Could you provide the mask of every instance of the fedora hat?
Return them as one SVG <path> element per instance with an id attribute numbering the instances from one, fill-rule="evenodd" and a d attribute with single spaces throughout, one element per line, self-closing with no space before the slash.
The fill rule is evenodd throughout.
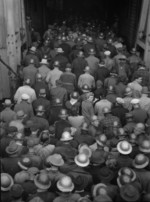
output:
<path id="1" fill-rule="evenodd" d="M 17 184 L 21 184 L 25 182 L 26 181 L 30 180 L 30 176 L 28 172 L 24 170 L 21 171 L 15 174 L 14 178 L 14 182 Z"/>
<path id="2" fill-rule="evenodd" d="M 14 183 L 13 178 L 11 177 L 12 176 L 7 173 L 1 173 L 1 191 L 9 191 L 13 185 Z"/>
<path id="3" fill-rule="evenodd" d="M 10 99 L 5 99 L 4 103 L 2 103 L 5 107 L 9 107 L 13 105 Z"/>
<path id="4" fill-rule="evenodd" d="M 133 171 L 134 170 L 128 167 L 124 167 L 122 168 L 118 171 L 118 175 L 120 176 L 123 175 L 128 175 L 131 179 L 133 182 L 136 178 L 136 173 Z"/>
<path id="5" fill-rule="evenodd" d="M 68 176 L 63 176 L 62 178 L 57 181 L 57 187 L 60 191 L 65 192 L 69 192 L 73 191 L 74 187 L 74 183 L 73 183 L 71 178 Z"/>
<path id="6" fill-rule="evenodd" d="M 78 51 L 77 56 L 80 57 L 84 57 L 84 55 L 83 51 Z"/>
<path id="7" fill-rule="evenodd" d="M 59 154 L 54 154 L 48 157 L 47 158 L 47 162 L 48 162 L 53 165 L 59 167 L 64 165 L 64 161 L 61 155 Z"/>
<path id="8" fill-rule="evenodd" d="M 89 182 L 86 176 L 82 175 L 77 175 L 79 176 L 74 175 L 76 176 L 71 176 L 72 179 L 75 186 L 75 190 L 80 193 L 80 191 L 82 191 L 87 187 Z"/>
<path id="9" fill-rule="evenodd" d="M 127 184 L 130 184 L 132 181 L 130 176 L 125 174 L 123 175 L 121 175 L 117 177 L 117 183 L 120 189 L 123 185 Z"/>
<path id="10" fill-rule="evenodd" d="M 137 154 L 134 159 L 133 162 L 133 167 L 139 169 L 145 168 L 149 163 L 149 158 L 143 154 Z"/>
<path id="11" fill-rule="evenodd" d="M 120 195 L 122 199 L 126 201 L 135 202 L 140 198 L 140 194 L 137 188 L 131 184 L 127 184 L 123 186 L 120 188 Z"/>
<path id="12" fill-rule="evenodd" d="M 128 141 L 124 140 L 122 141 L 120 141 L 117 145 L 117 149 L 119 153 L 126 155 L 131 153 L 132 151 L 132 146 Z"/>
<path id="13" fill-rule="evenodd" d="M 25 170 L 28 170 L 29 167 L 31 167 L 32 163 L 31 159 L 29 157 L 25 157 L 21 159 L 18 161 L 18 165 L 21 169 Z"/>
<path id="14" fill-rule="evenodd" d="M 47 64 L 49 64 L 47 60 L 48 59 L 43 58 L 40 63 L 41 64 L 49 65 Z"/>
<path id="15" fill-rule="evenodd" d="M 91 161 L 91 162 L 94 166 L 94 163 L 96 165 L 100 165 L 104 164 L 105 160 L 104 155 L 103 157 L 103 152 L 100 150 L 96 150 L 92 152 Z"/>
<path id="16" fill-rule="evenodd" d="M 39 95 L 45 95 L 46 93 L 46 89 L 44 88 L 39 90 Z"/>
<path id="17" fill-rule="evenodd" d="M 74 160 L 77 165 L 81 167 L 87 167 L 88 166 L 90 162 L 89 158 L 86 154 L 82 153 L 80 153 L 76 156 L 75 156 Z"/>
<path id="18" fill-rule="evenodd" d="M 57 48 L 57 51 L 55 52 L 60 53 L 64 53 L 63 49 L 61 48 Z"/>
<path id="19" fill-rule="evenodd" d="M 150 140 L 146 139 L 142 141 L 139 146 L 139 150 L 144 153 L 150 153 Z"/>
<path id="20" fill-rule="evenodd" d="M 41 174 L 36 175 L 34 179 L 34 184 L 35 184 L 37 188 L 44 190 L 46 190 L 50 188 L 51 184 L 51 182 L 49 178 L 48 174 L 44 173 L 39 173 Z"/>
<path id="21" fill-rule="evenodd" d="M 72 97 L 70 98 L 77 99 L 79 98 L 79 93 L 75 91 L 73 92 L 72 92 L 70 96 Z"/>
<path id="22" fill-rule="evenodd" d="M 89 158 L 91 157 L 92 153 L 91 149 L 87 146 L 89 145 L 82 145 L 79 149 L 79 154 L 82 153 L 86 154 Z"/>
<path id="23" fill-rule="evenodd" d="M 61 136 L 61 139 L 59 140 L 64 141 L 69 141 L 73 139 L 73 137 L 72 137 L 70 132 L 66 131 L 64 131 Z"/>
<path id="24" fill-rule="evenodd" d="M 107 193 L 107 185 L 103 183 L 99 183 L 99 184 L 94 185 L 92 193 L 93 197 L 95 197 L 99 195 L 106 195 Z"/>
<path id="25" fill-rule="evenodd" d="M 12 155 L 18 153 L 20 149 L 20 146 L 18 144 L 17 145 L 15 141 L 11 141 L 8 146 L 7 146 L 5 151 L 7 152 L 5 153 Z"/>

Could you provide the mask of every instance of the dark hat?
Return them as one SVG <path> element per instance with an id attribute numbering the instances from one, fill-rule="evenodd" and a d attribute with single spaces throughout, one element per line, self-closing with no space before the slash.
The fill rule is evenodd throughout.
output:
<path id="1" fill-rule="evenodd" d="M 143 154 L 137 154 L 134 160 L 133 159 L 133 164 L 134 168 L 141 169 L 146 167 L 149 163 L 149 158 Z"/>
<path id="2" fill-rule="evenodd" d="M 44 173 L 40 173 L 42 174 L 38 174 L 34 179 L 34 182 L 37 188 L 44 190 L 46 190 L 50 188 L 51 184 L 51 182 L 49 178 L 48 174 Z"/>
<path id="3" fill-rule="evenodd" d="M 107 195 L 97 195 L 99 196 L 95 197 L 93 202 L 113 202 L 111 198 Z"/>
<path id="4" fill-rule="evenodd" d="M 7 130 L 8 134 L 18 132 L 18 131 L 17 127 L 13 126 L 8 126 Z"/>
<path id="5" fill-rule="evenodd" d="M 29 85 L 31 84 L 31 80 L 28 78 L 24 80 L 24 84 Z"/>
<path id="6" fill-rule="evenodd" d="M 133 114 L 131 113 L 126 113 L 125 115 L 126 119 L 133 118 Z"/>
<path id="7" fill-rule="evenodd" d="M 88 37 L 87 40 L 87 42 L 92 43 L 93 42 L 93 38 L 92 37 Z"/>
<path id="8" fill-rule="evenodd" d="M 58 61 L 54 61 L 53 66 L 56 67 L 60 67 L 60 62 Z"/>
<path id="9" fill-rule="evenodd" d="M 44 106 L 43 105 L 39 105 L 35 110 L 37 112 L 45 112 Z"/>
<path id="10" fill-rule="evenodd" d="M 103 113 L 106 114 L 111 113 L 111 109 L 107 107 L 104 107 L 103 109 Z"/>
<path id="11" fill-rule="evenodd" d="M 28 201 L 31 202 L 44 202 L 40 197 L 36 196 L 34 197 L 30 200 Z"/>
<path id="12" fill-rule="evenodd" d="M 90 49 L 88 53 L 92 55 L 95 55 L 96 53 L 94 49 Z"/>
<path id="13" fill-rule="evenodd" d="M 104 38 L 104 33 L 102 31 L 99 35 L 99 38 Z"/>
<path id="14" fill-rule="evenodd" d="M 24 170 L 28 170 L 29 167 L 31 167 L 32 163 L 31 159 L 28 157 L 23 157 L 19 162 L 18 160 L 18 164 L 20 168 Z"/>
<path id="15" fill-rule="evenodd" d="M 23 191 L 24 191 L 22 186 L 19 184 L 14 184 L 11 188 L 11 192 L 10 192 L 12 196 L 16 198 L 20 198 L 22 195 Z"/>
<path id="16" fill-rule="evenodd" d="M 60 80 L 56 80 L 56 85 L 59 86 L 57 85 L 61 86 L 62 85 L 62 81 Z"/>
<path id="17" fill-rule="evenodd" d="M 85 83 L 82 87 L 82 91 L 85 92 L 90 92 L 91 91 L 90 87 L 86 84 Z"/>
<path id="18" fill-rule="evenodd" d="M 13 185 L 14 183 L 13 178 L 11 177 L 12 176 L 7 173 L 1 173 L 1 191 L 9 191 Z"/>
<path id="19" fill-rule="evenodd" d="M 17 145 L 15 141 L 11 141 L 7 147 L 6 148 L 6 153 L 12 155 L 18 153 L 20 149 L 20 146 L 18 144 Z"/>
<path id="20" fill-rule="evenodd" d="M 111 181 L 115 176 L 115 174 L 111 169 L 106 166 L 105 166 L 101 168 L 100 167 L 99 174 L 99 178 L 101 181 L 102 182 L 107 183 Z"/>
<path id="21" fill-rule="evenodd" d="M 71 98 L 76 99 L 80 98 L 79 97 L 79 93 L 75 91 L 71 93 Z"/>
<path id="22" fill-rule="evenodd" d="M 98 145 L 103 146 L 105 146 L 107 142 L 107 136 L 104 134 L 100 134 L 100 135 L 96 137 L 96 141 Z"/>
<path id="23" fill-rule="evenodd" d="M 88 185 L 88 180 L 86 176 L 82 175 L 78 175 L 78 176 L 73 177 L 75 176 L 71 176 L 72 179 L 75 186 L 75 189 L 78 191 L 84 190 Z"/>
<path id="24" fill-rule="evenodd" d="M 83 51 L 79 51 L 77 54 L 78 57 L 84 57 L 84 55 Z"/>
<path id="25" fill-rule="evenodd" d="M 142 141 L 139 146 L 139 150 L 144 153 L 150 153 L 150 140 L 149 139 L 146 139 L 142 140 Z"/>
<path id="26" fill-rule="evenodd" d="M 132 202 L 136 202 L 140 197 L 140 194 L 137 188 L 134 186 L 130 184 L 127 184 L 125 185 L 120 188 L 120 192 L 121 198 L 128 202 L 128 201 Z"/>
<path id="27" fill-rule="evenodd" d="M 131 53 L 137 53 L 137 51 L 135 47 L 131 49 Z"/>
<path id="28" fill-rule="evenodd" d="M 26 117 L 26 115 L 23 110 L 21 110 L 17 111 L 16 115 L 17 113 L 17 118 L 20 119 L 22 119 Z"/>
<path id="29" fill-rule="evenodd" d="M 59 115 L 60 119 L 62 117 L 63 118 L 64 117 L 68 117 L 68 114 L 66 109 L 61 109 Z"/>
<path id="30" fill-rule="evenodd" d="M 105 160 L 104 156 L 103 156 L 101 151 L 100 150 L 96 150 L 92 152 L 91 161 L 92 164 L 96 164 L 101 165 L 105 162 Z"/>

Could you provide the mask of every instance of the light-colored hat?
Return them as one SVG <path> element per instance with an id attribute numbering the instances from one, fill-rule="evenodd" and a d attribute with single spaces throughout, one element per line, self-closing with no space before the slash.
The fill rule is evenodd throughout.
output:
<path id="1" fill-rule="evenodd" d="M 150 140 L 146 139 L 142 141 L 139 146 L 139 150 L 144 153 L 150 153 Z"/>
<path id="2" fill-rule="evenodd" d="M 118 104 L 124 104 L 124 100 L 122 98 L 118 97 L 117 96 L 116 101 Z"/>
<path id="3" fill-rule="evenodd" d="M 49 63 L 48 64 L 47 59 L 42 59 L 40 63 L 40 64 L 44 64 L 48 65 Z"/>
<path id="4" fill-rule="evenodd" d="M 19 145 L 18 144 L 17 145 L 15 141 L 11 141 L 7 147 L 6 148 L 6 153 L 12 155 L 17 153 L 20 149 Z"/>
<path id="5" fill-rule="evenodd" d="M 21 169 L 26 170 L 28 170 L 29 167 L 31 167 L 32 162 L 30 158 L 29 157 L 25 157 L 23 158 L 18 161 L 18 165 Z"/>
<path id="6" fill-rule="evenodd" d="M 16 115 L 17 113 L 17 118 L 21 119 L 19 118 L 25 118 L 26 117 L 26 113 L 25 115 L 24 111 L 20 110 L 18 111 L 17 111 Z"/>
<path id="7" fill-rule="evenodd" d="M 21 99 L 24 100 L 29 100 L 30 98 L 30 96 L 29 95 L 24 93 L 24 94 L 21 95 Z"/>
<path id="8" fill-rule="evenodd" d="M 112 54 L 111 53 L 110 51 L 104 51 L 104 55 L 108 56 Z"/>
<path id="9" fill-rule="evenodd" d="M 52 155 L 48 157 L 47 158 L 46 160 L 48 160 L 46 161 L 53 165 L 58 167 L 64 165 L 64 161 L 61 155 L 59 154 L 54 154 Z"/>
<path id="10" fill-rule="evenodd" d="M 77 165 L 81 167 L 87 167 L 88 166 L 90 162 L 89 158 L 86 154 L 82 153 L 78 154 L 77 157 L 76 155 L 74 160 Z"/>
<path id="11" fill-rule="evenodd" d="M 131 100 L 131 104 L 132 104 L 134 105 L 139 104 L 140 100 L 136 98 L 135 98 Z"/>
<path id="12" fill-rule="evenodd" d="M 133 159 L 133 164 L 134 168 L 141 169 L 146 167 L 149 163 L 149 158 L 143 154 L 137 154 L 134 160 Z"/>
<path id="13" fill-rule="evenodd" d="M 120 49 L 124 47 L 123 46 L 122 43 L 118 43 L 115 45 L 116 49 Z"/>
<path id="14" fill-rule="evenodd" d="M 104 195 L 107 194 L 107 186 L 103 183 L 99 183 L 95 185 L 94 185 L 92 193 L 93 193 L 93 197 L 95 197 L 99 195 L 100 194 Z"/>
<path id="15" fill-rule="evenodd" d="M 107 138 L 105 134 L 100 134 L 96 139 L 97 144 L 101 146 L 105 146 L 107 141 Z"/>
<path id="16" fill-rule="evenodd" d="M 61 48 L 57 48 L 57 53 L 64 53 L 63 49 Z"/>
<path id="17" fill-rule="evenodd" d="M 31 52 L 36 52 L 36 47 L 32 46 L 30 49 Z"/>
<path id="18" fill-rule="evenodd" d="M 118 172 L 118 174 L 119 176 L 124 175 L 128 175 L 131 179 L 131 181 L 134 181 L 136 178 L 136 173 L 133 171 L 134 170 L 128 167 L 122 167 Z"/>
<path id="19" fill-rule="evenodd" d="M 69 141 L 73 139 L 73 137 L 72 137 L 70 132 L 66 131 L 64 132 L 63 132 L 60 140 L 63 141 Z"/>
<path id="20" fill-rule="evenodd" d="M 5 102 L 3 104 L 5 107 L 13 105 L 12 104 L 12 103 L 10 99 L 5 99 Z"/>
<path id="21" fill-rule="evenodd" d="M 132 151 L 132 146 L 128 141 L 124 140 L 122 141 L 120 141 L 117 145 L 117 149 L 119 153 L 126 155 L 131 153 Z"/>
<path id="22" fill-rule="evenodd" d="M 11 177 L 12 176 L 7 173 L 1 173 L 1 191 L 9 191 L 13 185 L 14 183 L 13 178 Z"/>
<path id="23" fill-rule="evenodd" d="M 69 192 L 73 191 L 74 187 L 74 185 L 71 178 L 69 176 L 65 176 L 63 177 L 59 180 L 57 182 L 57 187 L 60 191 L 65 192 Z"/>

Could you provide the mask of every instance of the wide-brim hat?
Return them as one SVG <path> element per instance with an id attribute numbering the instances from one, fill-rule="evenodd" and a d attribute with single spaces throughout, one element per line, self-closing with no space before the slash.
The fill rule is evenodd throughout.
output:
<path id="1" fill-rule="evenodd" d="M 9 191 L 13 185 L 14 183 L 13 178 L 11 177 L 12 176 L 7 173 L 1 173 L 1 191 Z M 2 180 L 4 179 L 5 181 L 5 176 L 7 179 L 8 177 L 10 181 L 9 186 L 4 187 L 2 184 Z"/>
<path id="2" fill-rule="evenodd" d="M 88 185 L 89 182 L 88 181 L 87 177 L 83 175 L 79 175 L 77 176 L 73 177 L 75 176 L 71 176 L 74 184 L 75 186 L 75 190 L 78 191 L 84 190 Z"/>
<path id="3" fill-rule="evenodd" d="M 92 152 L 91 161 L 92 164 L 100 164 L 100 165 L 104 164 L 105 160 L 104 156 L 102 154 L 104 153 L 100 151 L 102 150 L 96 150 Z"/>
<path id="4" fill-rule="evenodd" d="M 57 187 L 60 191 L 65 192 L 69 192 L 73 191 L 74 187 L 74 185 L 71 180 L 70 184 L 64 184 L 63 185 L 61 178 L 58 182 L 57 180 Z M 67 181 L 65 182 L 67 183 Z"/>
<path id="5" fill-rule="evenodd" d="M 27 116 L 24 112 L 25 111 L 20 110 L 18 111 L 17 111 L 16 115 L 17 113 L 17 118 L 23 119 L 24 118 Z"/>
<path id="6" fill-rule="evenodd" d="M 117 183 L 119 187 L 120 188 L 125 185 L 131 183 L 132 181 L 130 177 L 131 176 L 125 175 L 121 175 L 117 177 Z"/>
<path id="7" fill-rule="evenodd" d="M 141 154 L 138 154 L 135 158 L 132 163 L 134 168 L 141 169 L 146 167 L 149 163 L 149 158 L 146 156 Z M 141 159 L 141 157 L 138 157 L 141 155 L 142 157 L 144 159 Z"/>
<path id="8" fill-rule="evenodd" d="M 131 179 L 133 182 L 136 178 L 136 174 L 133 170 L 133 169 L 126 167 L 128 169 L 130 169 L 132 176 L 131 175 Z M 121 168 L 118 172 L 118 174 L 120 177 L 123 173 L 122 174 L 123 170 L 124 169 L 126 168 Z M 127 174 L 128 173 L 126 173 L 126 174 Z M 124 174 L 125 174 L 125 173 L 124 173 Z"/>
<path id="9" fill-rule="evenodd" d="M 50 188 L 51 184 L 51 182 L 49 178 L 47 181 L 47 183 L 43 184 L 45 183 L 40 182 L 39 176 L 43 174 L 42 173 L 37 175 L 36 175 L 34 179 L 34 183 L 39 189 L 46 190 Z M 44 173 L 43 175 L 45 175 Z M 47 175 L 47 177 L 48 177 L 48 176 Z"/>
<path id="10" fill-rule="evenodd" d="M 23 158 L 18 161 L 18 165 L 21 169 L 25 170 L 28 170 L 29 167 L 31 167 L 32 162 L 30 158 L 26 157 Z"/>
<path id="11" fill-rule="evenodd" d="M 90 158 L 92 154 L 92 152 L 90 148 L 86 145 L 84 145 L 79 148 L 79 153 L 84 153 L 85 154 Z"/>
<path id="12" fill-rule="evenodd" d="M 87 167 L 90 164 L 90 161 L 89 158 L 86 156 L 87 155 L 82 153 L 76 156 L 75 157 L 74 160 L 77 165 L 81 167 Z M 84 156 L 83 155 L 84 155 Z M 82 157 L 83 157 L 83 158 Z"/>
<path id="13" fill-rule="evenodd" d="M 119 153 L 126 155 L 131 153 L 132 151 L 132 146 L 129 142 L 125 141 L 120 141 L 117 145 L 117 149 Z"/>
<path id="14" fill-rule="evenodd" d="M 105 166 L 101 168 L 100 167 L 99 174 L 99 178 L 101 181 L 102 182 L 109 182 L 115 177 L 115 173 L 109 168 Z"/>
<path id="15" fill-rule="evenodd" d="M 88 54 L 95 55 L 96 53 L 94 49 L 90 49 L 88 53 Z"/>
<path id="16" fill-rule="evenodd" d="M 95 197 L 93 202 L 113 202 L 113 200 L 107 195 L 99 195 Z"/>
<path id="17" fill-rule="evenodd" d="M 137 52 L 136 48 L 132 48 L 130 52 L 131 53 L 137 53 Z"/>
<path id="18" fill-rule="evenodd" d="M 35 53 L 36 51 L 36 47 L 32 46 L 29 50 L 31 52 Z"/>
<path id="19" fill-rule="evenodd" d="M 17 145 L 15 141 L 11 141 L 9 145 L 7 146 L 5 150 L 7 154 L 8 154 L 12 155 L 17 153 L 18 151 L 19 153 L 20 147 L 18 144 Z"/>
<path id="20" fill-rule="evenodd" d="M 106 191 L 107 185 L 103 183 L 99 183 L 93 186 L 93 192 L 92 190 L 93 197 L 96 197 L 97 195 L 97 191 L 102 188 L 103 189 L 105 189 Z M 99 195 L 99 194 L 98 193 L 98 195 Z"/>
<path id="21" fill-rule="evenodd" d="M 150 140 L 143 140 L 141 144 L 139 146 L 139 150 L 144 153 L 150 153 Z"/>
<path id="22" fill-rule="evenodd" d="M 12 100 L 6 99 L 5 99 L 4 103 L 1 103 L 5 106 L 12 106 L 13 105 L 11 101 Z"/>
<path id="23" fill-rule="evenodd" d="M 11 187 L 11 191 L 10 192 L 12 196 L 16 198 L 20 198 L 21 197 L 24 190 L 22 186 L 19 184 L 15 184 Z"/>
<path id="24" fill-rule="evenodd" d="M 135 202 L 140 198 L 140 194 L 137 188 L 134 186 L 130 184 L 129 184 L 122 186 L 120 189 L 120 194 L 121 198 L 125 200 L 126 201 Z"/>
<path id="25" fill-rule="evenodd" d="M 47 158 L 47 162 L 51 162 L 49 163 L 55 166 L 59 167 L 64 165 L 64 160 L 63 160 L 61 155 L 59 154 L 54 154 L 48 157 Z"/>

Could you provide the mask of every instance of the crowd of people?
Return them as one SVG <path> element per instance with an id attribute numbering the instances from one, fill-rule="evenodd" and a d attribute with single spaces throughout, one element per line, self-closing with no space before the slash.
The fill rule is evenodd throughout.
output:
<path id="1" fill-rule="evenodd" d="M 86 21 L 74 19 L 67 19 L 60 24 L 56 23 L 49 25 L 42 37 L 36 32 L 32 32 L 32 44 L 28 51 L 22 53 L 22 67 L 18 70 L 22 82 L 15 93 L 13 99 L 5 99 L 0 116 L 0 150 L 1 172 L 1 202 L 132 202 L 150 202 L 150 90 L 150 75 L 149 68 L 145 64 L 136 48 L 129 51 L 123 38 L 116 33 L 113 28 L 109 29 L 104 23 L 96 21 Z"/>

